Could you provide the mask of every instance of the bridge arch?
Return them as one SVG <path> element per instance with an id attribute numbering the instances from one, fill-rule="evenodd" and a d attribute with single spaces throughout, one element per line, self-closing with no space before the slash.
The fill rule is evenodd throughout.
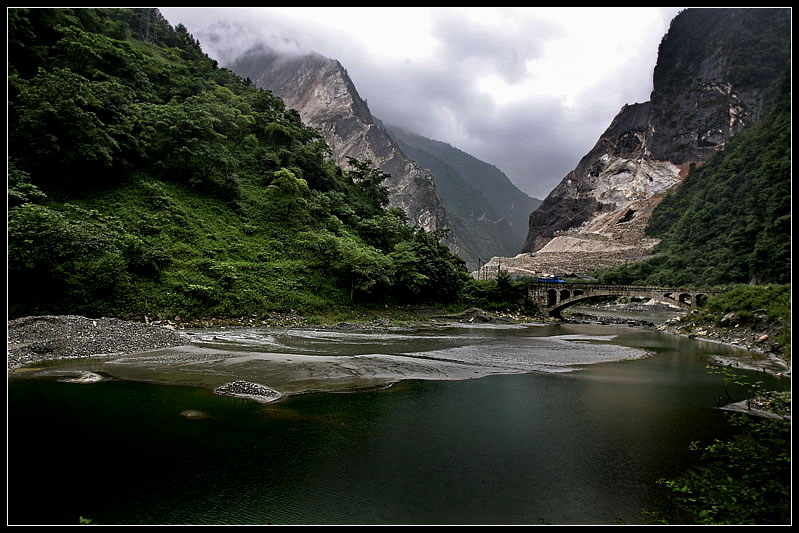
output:
<path id="1" fill-rule="evenodd" d="M 548 315 L 554 318 L 560 318 L 562 311 L 570 307 L 596 299 L 605 296 L 615 296 L 613 295 L 605 294 L 603 295 L 594 295 L 571 298 L 567 302 L 562 302 L 548 310 Z"/>
<path id="2" fill-rule="evenodd" d="M 699 291 L 648 286 L 587 284 L 555 287 L 547 283 L 532 283 L 528 288 L 528 298 L 537 304 L 541 311 L 553 317 L 560 317 L 562 311 L 567 308 L 597 297 L 605 296 L 624 297 L 640 297 L 654 300 L 686 310 L 692 309 L 704 303 L 713 293 L 709 291 Z"/>
<path id="3" fill-rule="evenodd" d="M 558 300 L 558 293 L 556 289 L 549 289 L 546 291 L 547 297 L 547 306 L 555 306 Z"/>

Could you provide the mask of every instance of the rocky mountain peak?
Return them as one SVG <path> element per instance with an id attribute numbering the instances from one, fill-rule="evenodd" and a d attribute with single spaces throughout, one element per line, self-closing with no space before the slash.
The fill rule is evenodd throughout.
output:
<path id="1" fill-rule="evenodd" d="M 723 147 L 731 137 L 760 118 L 769 99 L 769 93 L 790 66 L 790 11 L 785 9 L 709 9 L 685 9 L 672 22 L 669 31 L 661 42 L 650 102 L 624 106 L 591 150 L 531 215 L 528 235 L 522 250 L 527 269 L 534 272 L 547 252 L 606 251 L 626 249 L 626 254 L 615 254 L 611 266 L 647 255 L 656 242 L 641 235 L 633 239 L 629 229 L 631 222 L 644 229 L 653 209 L 668 190 L 678 185 L 692 165 L 700 165 Z M 561 254 L 561 260 L 575 269 L 592 270 L 597 261 L 588 257 L 581 263 Z"/>
<path id="2" fill-rule="evenodd" d="M 350 157 L 368 161 L 390 176 L 386 184 L 389 188 L 391 206 L 401 208 L 408 216 L 411 223 L 429 231 L 452 228 L 448 214 L 438 195 L 432 174 L 405 156 L 378 121 L 373 117 L 366 103 L 359 95 L 345 68 L 337 61 L 314 53 L 298 56 L 282 56 L 264 47 L 257 47 L 237 59 L 231 68 L 240 75 L 251 79 L 258 87 L 269 90 L 285 101 L 287 107 L 297 110 L 305 123 L 318 130 L 330 147 L 337 163 L 346 169 Z M 458 252 L 457 235 L 451 235 L 448 244 L 454 252 Z"/>

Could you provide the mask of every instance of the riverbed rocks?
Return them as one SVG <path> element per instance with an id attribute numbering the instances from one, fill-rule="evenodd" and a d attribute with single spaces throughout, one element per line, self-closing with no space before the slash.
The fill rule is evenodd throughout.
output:
<path id="1" fill-rule="evenodd" d="M 343 331 L 381 331 L 389 329 L 392 327 L 392 321 L 387 318 L 381 318 L 366 322 L 341 322 L 327 326 L 315 326 L 324 329 L 329 329 Z"/>
<path id="2" fill-rule="evenodd" d="M 745 400 L 725 405 L 720 408 L 724 410 L 746 413 L 753 416 L 781 420 L 791 420 L 791 400 L 789 392 L 767 392 L 767 393 Z"/>
<path id="3" fill-rule="evenodd" d="M 224 396 L 254 400 L 263 403 L 271 403 L 280 400 L 283 396 L 281 393 L 269 387 L 259 384 L 251 382 L 239 380 L 225 384 L 214 389 L 214 393 Z"/>
<path id="4" fill-rule="evenodd" d="M 675 334 L 685 335 L 691 338 L 709 339 L 740 347 L 750 351 L 761 353 L 778 353 L 782 348 L 776 344 L 775 335 L 763 329 L 754 329 L 747 327 L 739 327 L 738 325 L 706 324 L 690 320 L 690 316 L 672 319 L 659 326 L 659 330 Z"/>
<path id="5" fill-rule="evenodd" d="M 606 325 L 625 325 L 630 327 L 651 328 L 655 328 L 655 324 L 651 321 L 636 319 L 611 316 L 606 316 L 594 315 L 576 312 L 572 312 L 564 320 L 571 323 Z"/>
<path id="6" fill-rule="evenodd" d="M 248 315 L 236 317 L 229 317 L 181 318 L 180 316 L 152 321 L 152 324 L 179 329 L 200 328 L 258 327 L 283 327 L 288 328 L 309 326 L 308 319 L 292 308 L 281 311 L 271 312 L 259 315 Z M 148 317 L 138 316 L 134 319 L 141 321 L 146 321 Z"/>
<path id="7" fill-rule="evenodd" d="M 683 317 L 672 319 L 659 326 L 658 330 L 687 337 L 723 343 L 741 348 L 759 356 L 762 361 L 769 361 L 771 367 L 777 368 L 774 372 L 780 375 L 787 376 L 791 375 L 790 361 L 786 359 L 784 348 L 777 340 L 780 326 L 772 324 L 761 323 L 759 327 L 745 326 L 732 320 L 732 316 L 727 316 L 717 322 L 708 322 L 693 312 Z M 719 357 L 713 361 L 719 366 L 732 366 L 761 370 L 763 365 L 753 360 L 749 361 L 744 361 L 738 358 L 732 360 Z"/>
<path id="8" fill-rule="evenodd" d="M 190 344 L 187 336 L 173 329 L 156 325 L 122 320 L 115 318 L 91 318 L 74 315 L 47 315 L 18 318 L 7 322 L 7 365 L 9 373 L 23 366 L 47 360 L 60 358 L 133 353 Z"/>
<path id="9" fill-rule="evenodd" d="M 438 315 L 433 318 L 471 324 L 476 323 L 513 323 L 517 319 L 505 313 L 496 313 L 488 312 L 480 308 L 470 308 L 460 313 L 448 315 Z"/>

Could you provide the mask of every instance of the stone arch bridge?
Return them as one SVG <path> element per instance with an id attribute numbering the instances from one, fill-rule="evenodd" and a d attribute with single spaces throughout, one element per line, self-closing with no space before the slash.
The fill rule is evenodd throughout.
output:
<path id="1" fill-rule="evenodd" d="M 651 299 L 686 310 L 690 310 L 702 305 L 708 298 L 714 294 L 712 291 L 661 287 L 657 286 L 631 285 L 615 285 L 584 283 L 550 282 L 535 282 L 528 285 L 528 300 L 539 308 L 542 313 L 551 317 L 559 317 L 562 311 L 569 307 L 600 296 L 635 297 Z"/>

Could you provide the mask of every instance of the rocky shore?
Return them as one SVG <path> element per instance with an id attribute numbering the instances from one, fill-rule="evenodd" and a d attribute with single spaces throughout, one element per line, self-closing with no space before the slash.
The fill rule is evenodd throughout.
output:
<path id="1" fill-rule="evenodd" d="M 8 371 L 12 372 L 20 367 L 51 359 L 134 353 L 190 344 L 189 337 L 178 330 L 182 328 L 211 327 L 309 327 L 296 313 L 285 313 L 270 319 L 254 319 L 250 317 L 235 319 L 182 322 L 178 321 L 146 322 L 129 321 L 113 318 L 92 318 L 70 315 L 25 317 L 8 321 L 7 336 Z M 756 331 L 745 328 L 697 325 L 685 317 L 670 320 L 659 326 L 643 320 L 574 313 L 569 320 L 573 322 L 605 324 L 624 324 L 629 326 L 655 328 L 669 333 L 737 346 L 755 354 L 751 359 L 730 361 L 718 359 L 717 364 L 766 371 L 763 362 L 768 360 L 770 372 L 790 376 L 790 363 L 781 358 L 780 347 L 774 343 L 775 332 L 770 330 Z M 418 317 L 417 324 L 445 322 L 478 323 L 511 323 L 530 320 L 530 316 L 521 316 L 508 313 L 494 313 L 475 308 L 463 312 L 445 315 L 430 313 Z M 369 320 L 337 323 L 315 327 L 343 330 L 377 330 L 395 327 L 395 323 L 387 317 Z"/>
<path id="2" fill-rule="evenodd" d="M 744 369 L 757 370 L 790 377 L 791 373 L 790 361 L 785 359 L 784 348 L 776 340 L 778 332 L 776 328 L 765 326 L 756 329 L 723 323 L 711 325 L 693 321 L 690 314 L 685 317 L 670 320 L 656 328 L 669 333 L 713 342 L 717 342 L 741 348 L 752 354 L 752 357 L 731 359 L 719 357 L 715 357 L 715 363 L 720 366 L 733 366 Z"/>
<path id="3" fill-rule="evenodd" d="M 572 323 L 587 324 L 610 325 L 625 325 L 633 327 L 655 328 L 655 324 L 650 321 L 628 318 L 623 318 L 619 317 L 594 315 L 578 312 L 574 312 L 569 314 L 565 321 Z"/>
<path id="4" fill-rule="evenodd" d="M 199 327 L 197 323 L 161 322 L 139 322 L 110 318 L 90 318 L 71 315 L 55 316 L 23 317 L 8 321 L 7 336 L 8 373 L 44 361 L 62 358 L 128 354 L 190 344 L 189 336 L 179 331 L 180 327 Z M 736 327 L 732 324 L 710 326 L 691 320 L 691 314 L 670 320 L 658 327 L 647 321 L 587 314 L 575 314 L 568 321 L 582 323 L 615 324 L 651 328 L 670 333 L 744 348 L 747 355 L 728 358 L 715 357 L 713 362 L 720 367 L 731 367 L 755 370 L 790 377 L 790 363 L 781 356 L 780 346 L 774 342 L 778 332 L 767 328 L 762 331 Z M 426 313 L 417 317 L 416 324 L 455 323 L 509 323 L 529 321 L 530 317 L 511 314 L 488 312 L 475 308 L 463 312 L 445 315 Z M 216 394 L 268 403 L 279 401 L 285 396 L 278 391 L 260 384 L 244 381 L 235 381 L 213 389 Z M 292 313 L 278 318 L 274 323 L 268 320 L 232 319 L 221 321 L 208 321 L 205 327 L 307 327 L 299 317 Z M 397 326 L 389 317 L 355 322 L 341 322 L 317 327 L 340 330 L 380 330 Z M 721 407 L 760 416 L 773 416 L 775 410 L 763 404 L 763 398 L 754 398 L 746 401 Z M 790 419 L 790 399 L 781 402 L 782 407 L 777 416 Z M 78 377 L 84 380 L 97 377 L 91 375 Z"/>
<path id="5" fill-rule="evenodd" d="M 62 358 L 133 353 L 190 344 L 187 336 L 168 325 L 156 325 L 122 320 L 114 318 L 90 318 L 72 315 L 22 317 L 7 322 L 7 368 L 10 373 L 23 366 L 47 360 Z"/>
<path id="6" fill-rule="evenodd" d="M 602 314 L 603 310 L 613 309 L 631 314 L 638 312 L 647 312 L 653 309 L 651 305 L 631 304 L 617 304 L 599 308 L 597 314 L 586 312 L 569 312 L 563 320 L 571 323 L 609 325 L 626 325 L 632 327 L 648 328 L 673 334 L 741 348 L 751 353 L 752 357 L 740 357 L 726 359 L 718 356 L 713 359 L 718 366 L 735 366 L 739 368 L 769 372 L 775 374 L 790 376 L 790 362 L 785 359 L 783 347 L 776 340 L 779 334 L 778 327 L 763 323 L 756 327 L 744 327 L 736 323 L 732 313 L 717 323 L 709 323 L 693 312 L 672 318 L 659 325 L 650 321 L 632 318 L 626 318 Z"/>
<path id="7" fill-rule="evenodd" d="M 277 313 L 264 317 L 241 317 L 237 318 L 182 320 L 179 316 L 171 320 L 152 321 L 144 315 L 133 320 L 124 320 L 116 318 L 91 318 L 74 315 L 50 315 L 25 317 L 9 320 L 7 324 L 7 371 L 12 372 L 21 367 L 52 359 L 127 354 L 190 344 L 190 338 L 179 330 L 192 328 L 277 327 L 291 328 L 308 327 L 342 330 L 381 330 L 395 327 L 396 323 L 389 318 L 342 322 L 322 325 L 313 325 L 294 311 Z M 460 314 L 419 316 L 418 323 L 429 323 L 441 320 L 466 323 L 505 322 L 512 321 L 512 316 L 499 313 L 491 313 L 478 309 L 472 309 Z"/>

